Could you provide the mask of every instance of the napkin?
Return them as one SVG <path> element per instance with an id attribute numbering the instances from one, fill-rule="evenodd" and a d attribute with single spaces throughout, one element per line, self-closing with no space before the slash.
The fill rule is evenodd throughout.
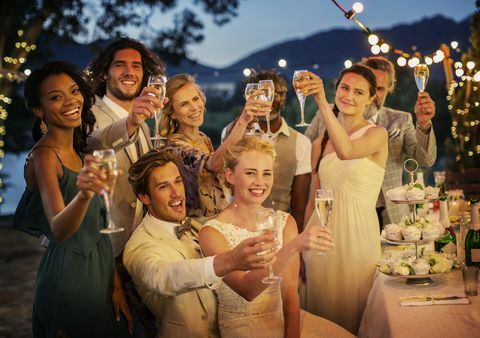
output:
<path id="1" fill-rule="evenodd" d="M 420 306 L 439 305 L 443 305 L 470 304 L 470 300 L 463 294 L 438 294 L 436 295 L 424 295 L 404 297 L 399 297 L 400 306 Z"/>

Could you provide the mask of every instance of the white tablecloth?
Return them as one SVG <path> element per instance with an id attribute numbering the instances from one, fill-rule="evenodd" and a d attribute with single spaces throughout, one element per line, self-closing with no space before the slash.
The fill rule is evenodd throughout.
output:
<path id="1" fill-rule="evenodd" d="M 464 293 L 461 270 L 456 270 L 433 278 L 434 283 L 426 286 L 406 285 L 405 280 L 388 276 L 378 272 L 368 299 L 361 323 L 358 337 L 367 338 L 405 337 L 409 338 L 438 337 L 447 337 L 476 338 L 480 337 L 480 296 L 470 297 L 470 305 L 444 305 L 401 307 L 399 303 L 399 297 L 423 295 L 454 294 Z"/>

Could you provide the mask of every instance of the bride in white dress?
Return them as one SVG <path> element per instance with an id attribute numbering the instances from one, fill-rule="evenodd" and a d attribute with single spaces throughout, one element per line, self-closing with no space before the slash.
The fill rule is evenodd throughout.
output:
<path id="1" fill-rule="evenodd" d="M 341 72 L 336 89 L 335 104 L 332 110 L 326 99 L 322 81 L 316 74 L 308 73 L 311 79 L 303 89 L 307 95 L 312 95 L 316 102 L 326 127 L 326 133 L 314 141 L 312 148 L 312 179 L 309 202 L 306 211 L 305 220 L 318 223 L 318 216 L 314 211 L 314 194 L 317 189 L 332 189 L 334 196 L 333 211 L 329 224 L 335 244 L 335 254 L 326 256 L 321 256 L 310 253 L 305 255 L 306 275 L 307 282 L 304 306 L 306 310 L 339 324 L 354 334 L 357 332 L 372 284 L 376 265 L 380 257 L 379 225 L 375 207 L 383 179 L 388 151 L 386 130 L 368 122 L 363 117 L 364 108 L 374 100 L 377 86 L 374 73 L 367 66 L 355 65 Z"/>
<path id="2" fill-rule="evenodd" d="M 299 251 L 312 249 L 326 251 L 330 250 L 332 245 L 330 231 L 318 226 L 312 226 L 297 236 L 297 227 L 293 217 L 283 211 L 276 211 L 275 215 L 283 244 L 276 257 L 273 267 L 274 274 L 283 276 L 283 283 L 270 285 L 264 284 L 260 280 L 268 274 L 265 269 L 231 273 L 224 277 L 221 285 L 215 290 L 218 300 L 218 321 L 221 337 L 300 337 L 301 326 L 303 331 L 308 327 L 313 337 L 320 336 L 326 321 L 312 315 L 300 312 L 298 292 Z M 205 255 L 216 255 L 228 250 L 244 239 L 259 234 L 256 230 L 256 212 L 263 209 L 262 204 L 269 194 L 273 183 L 274 148 L 271 144 L 254 137 L 246 137 L 230 150 L 225 159 L 225 179 L 234 187 L 234 201 L 221 212 L 216 219 L 208 221 L 199 233 L 200 244 Z M 335 332 L 343 335 L 342 329 L 335 325 Z"/>

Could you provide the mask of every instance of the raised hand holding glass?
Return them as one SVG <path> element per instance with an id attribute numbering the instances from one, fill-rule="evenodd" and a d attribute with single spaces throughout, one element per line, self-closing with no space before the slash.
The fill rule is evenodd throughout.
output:
<path id="1" fill-rule="evenodd" d="M 113 203 L 113 194 L 116 181 L 118 174 L 118 165 L 114 150 L 112 149 L 106 149 L 104 150 L 94 150 L 93 155 L 101 162 L 97 164 L 99 170 L 103 171 L 107 178 L 107 183 L 109 187 L 109 190 L 102 193 L 104 200 L 106 209 L 107 227 L 99 231 L 102 233 L 114 233 L 124 231 L 124 228 L 116 226 L 113 222 L 111 214 L 111 211 Z"/>
<path id="2" fill-rule="evenodd" d="M 162 102 L 164 101 L 166 89 L 166 84 L 167 80 L 165 76 L 160 74 L 156 74 L 158 75 L 153 75 L 149 76 L 147 86 L 155 88 L 161 93 L 158 99 Z M 155 133 L 153 137 L 151 137 L 154 147 L 157 147 L 160 140 L 165 140 L 166 138 L 160 135 L 160 130 L 159 132 L 160 125 L 162 118 L 162 109 L 155 109 Z"/>
<path id="3" fill-rule="evenodd" d="M 301 114 L 301 122 L 295 126 L 299 127 L 303 127 L 311 125 L 307 123 L 306 124 L 304 117 L 305 100 L 306 98 L 302 91 L 299 87 L 302 85 L 305 80 L 309 79 L 309 76 L 305 74 L 309 71 L 306 70 L 297 70 L 294 72 L 293 79 L 293 86 L 298 99 L 300 104 Z"/>
<path id="4" fill-rule="evenodd" d="M 275 92 L 275 88 L 274 84 L 272 80 L 260 80 L 259 83 L 259 89 L 261 93 L 260 98 L 262 100 L 270 103 L 270 108 L 273 104 Z M 270 124 L 270 117 L 271 107 L 270 110 L 266 116 L 265 117 L 267 125 L 267 129 L 266 136 L 269 138 L 271 138 L 273 134 L 271 133 Z"/>
<path id="5" fill-rule="evenodd" d="M 278 229 L 275 218 L 275 210 L 267 208 L 266 209 L 262 209 L 256 212 L 256 225 L 257 231 L 264 233 L 264 234 L 269 233 L 273 233 L 275 236 L 277 242 L 279 242 L 279 236 L 282 235 L 278 233 Z M 280 276 L 276 276 L 273 274 L 272 265 L 270 265 L 268 271 L 268 276 L 262 279 L 262 283 L 267 284 L 273 284 L 282 282 L 283 278 Z"/>
<path id="6" fill-rule="evenodd" d="M 259 91 L 259 84 L 257 83 L 247 83 L 244 94 L 245 100 L 248 101 L 252 95 Z M 255 126 L 258 122 L 258 118 L 254 117 L 252 121 L 250 123 L 245 133 L 248 135 L 259 135 L 260 133 Z"/>

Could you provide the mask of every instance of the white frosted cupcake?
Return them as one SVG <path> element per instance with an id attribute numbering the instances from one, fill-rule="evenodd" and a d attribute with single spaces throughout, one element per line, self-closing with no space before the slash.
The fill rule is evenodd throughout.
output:
<path id="1" fill-rule="evenodd" d="M 412 226 L 410 226 L 403 228 L 401 231 L 403 236 L 405 240 L 409 241 L 416 240 L 420 240 L 422 233 L 420 229 L 416 227 Z"/>
<path id="2" fill-rule="evenodd" d="M 386 238 L 392 240 L 402 240 L 402 231 L 401 233 L 402 227 L 397 224 L 393 223 L 392 223 L 390 224 L 385 225 L 385 228 Z"/>
<path id="3" fill-rule="evenodd" d="M 439 195 L 439 190 L 441 190 L 437 187 L 427 186 L 424 190 L 425 194 L 425 198 L 428 199 L 437 199 Z"/>
<path id="4" fill-rule="evenodd" d="M 426 240 L 438 237 L 440 233 L 440 229 L 436 226 L 430 223 L 428 223 L 422 228 L 421 233 L 422 231 L 422 239 Z"/>
<path id="5" fill-rule="evenodd" d="M 411 263 L 411 265 L 415 272 L 415 275 L 428 275 L 430 270 L 430 266 L 427 260 L 423 258 L 418 258 Z"/>
<path id="6" fill-rule="evenodd" d="M 406 192 L 407 190 L 405 186 L 400 186 L 402 187 L 398 187 L 391 189 L 386 192 L 386 196 L 391 200 L 397 200 L 399 201 L 406 200 Z"/>
<path id="7" fill-rule="evenodd" d="M 410 188 L 406 191 L 406 199 L 410 201 L 413 200 L 423 200 L 425 197 L 425 191 L 415 186 L 412 187 L 408 187 Z"/>

